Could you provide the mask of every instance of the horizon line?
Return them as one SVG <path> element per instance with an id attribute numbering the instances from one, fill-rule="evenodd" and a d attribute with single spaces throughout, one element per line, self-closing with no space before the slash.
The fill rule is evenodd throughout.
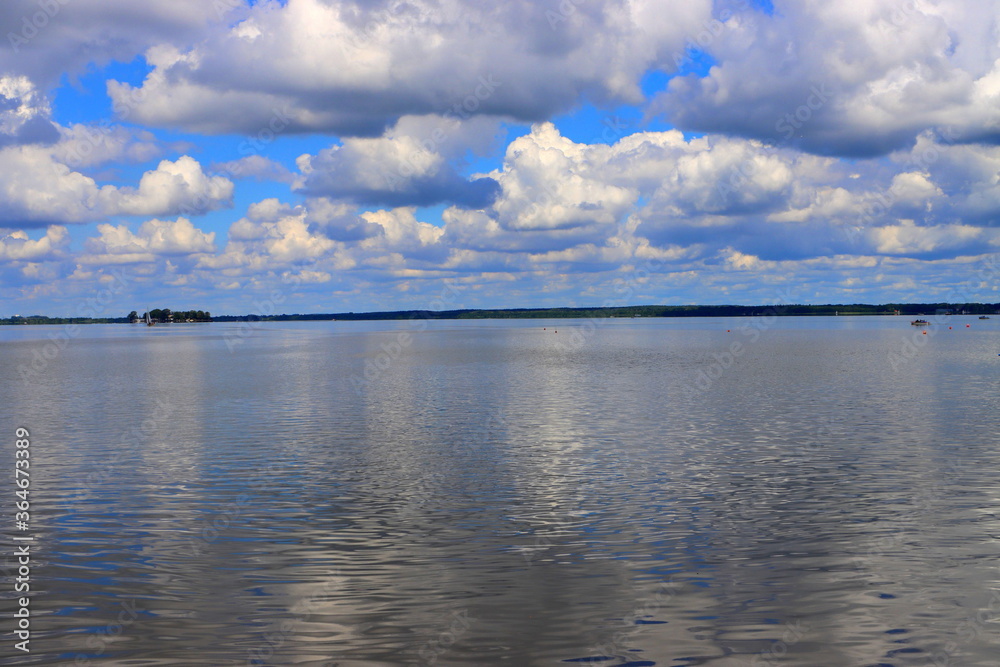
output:
<path id="1" fill-rule="evenodd" d="M 327 318 L 334 319 L 338 317 L 360 319 L 367 317 L 424 313 L 432 313 L 437 315 L 467 313 L 471 314 L 490 312 L 502 313 L 556 311 L 587 312 L 638 309 L 668 309 L 676 311 L 687 309 L 772 309 L 778 311 L 797 308 L 820 308 L 829 309 L 864 308 L 868 309 L 933 308 L 940 310 L 954 310 L 971 307 L 990 307 L 1000 310 L 1000 302 L 906 302 L 866 303 L 857 302 L 853 303 L 829 303 L 715 304 L 644 304 L 603 306 L 544 306 L 489 308 L 462 308 L 442 310 L 415 308 L 375 311 L 355 311 L 267 314 L 257 313 L 209 315 L 213 320 L 217 318 L 250 318 L 263 319 L 289 317 Z M 16 314 L 6 317 L 0 317 L 0 321 L 37 318 L 72 320 L 114 320 L 127 319 L 127 315 L 98 317 L 36 314 L 27 315 Z M 202 309 L 169 309 L 171 313 Z M 886 315 L 891 313 L 852 313 L 861 315 L 880 314 Z M 154 308 L 142 311 L 147 312 L 166 309 Z M 655 317 L 668 317 L 672 315 L 651 315 Z M 496 319 L 485 317 L 481 319 Z"/>

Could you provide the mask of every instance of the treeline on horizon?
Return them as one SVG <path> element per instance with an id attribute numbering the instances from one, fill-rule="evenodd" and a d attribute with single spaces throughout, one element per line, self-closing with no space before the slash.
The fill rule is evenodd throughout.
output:
<path id="1" fill-rule="evenodd" d="M 442 311 L 410 310 L 354 313 L 287 314 L 262 316 L 253 314 L 213 316 L 207 311 L 172 311 L 168 309 L 154 309 L 149 311 L 152 319 L 158 322 L 198 321 L 203 322 L 354 320 L 453 319 L 545 319 L 602 317 L 747 317 L 765 315 L 792 316 L 865 315 L 902 315 L 906 316 L 933 315 L 941 313 L 983 315 L 1000 314 L 1000 303 L 925 303 L 895 304 L 877 305 L 868 304 L 784 305 L 687 305 L 681 306 L 653 305 L 609 307 L 481 309 L 466 309 Z M 144 316 L 133 311 L 126 316 L 118 318 L 64 318 L 39 315 L 21 316 L 0 319 L 0 325 L 35 324 L 131 323 L 144 320 Z"/>
<path id="2" fill-rule="evenodd" d="M 770 305 L 691 305 L 677 306 L 653 305 L 613 307 L 481 309 L 467 309 L 440 311 L 412 310 L 354 313 L 303 314 L 223 316 L 216 316 L 212 319 L 218 322 L 255 320 L 272 321 L 349 320 L 451 319 L 544 319 L 603 317 L 737 317 L 775 314 L 781 316 L 870 315 L 932 315 L 942 312 L 960 313 L 965 312 L 971 315 L 993 314 L 1000 312 L 1000 303 L 988 304 L 975 303 L 963 304 L 935 303 L 915 304 L 886 304 Z"/>

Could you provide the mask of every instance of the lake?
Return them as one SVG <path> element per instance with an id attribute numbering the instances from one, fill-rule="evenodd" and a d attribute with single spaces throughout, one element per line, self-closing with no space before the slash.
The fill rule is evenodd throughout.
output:
<path id="1" fill-rule="evenodd" d="M 952 315 L 923 330 L 901 317 L 305 322 L 0 327 L 0 404 L 3 414 L 4 609 L 14 609 L 15 536 L 32 536 L 30 655 L 15 649 L 11 613 L 5 614 L 0 664 L 377 666 L 390 665 L 816 666 L 997 665 L 1000 661 L 1000 320 Z M 23 534 L 14 527 L 15 427 L 30 431 L 30 528 Z"/>

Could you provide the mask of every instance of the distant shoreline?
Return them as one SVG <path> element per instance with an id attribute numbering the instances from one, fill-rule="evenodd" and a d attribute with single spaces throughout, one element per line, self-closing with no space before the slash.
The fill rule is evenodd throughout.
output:
<path id="1" fill-rule="evenodd" d="M 470 309 L 439 311 L 419 310 L 303 314 L 261 315 L 253 314 L 212 316 L 212 322 L 264 321 L 360 321 L 430 319 L 446 320 L 465 319 L 557 319 L 659 317 L 742 317 L 765 316 L 872 316 L 967 315 L 971 316 L 1000 314 L 1000 303 L 987 304 L 983 303 L 956 304 L 940 303 L 922 303 L 918 304 L 901 304 L 753 305 L 693 305 L 681 306 L 651 305 L 604 307 L 480 309 Z M 129 324 L 129 318 L 67 318 L 34 315 L 0 319 L 0 325 L 105 324 Z M 198 324 L 204 322 L 179 322 L 176 324 Z"/>

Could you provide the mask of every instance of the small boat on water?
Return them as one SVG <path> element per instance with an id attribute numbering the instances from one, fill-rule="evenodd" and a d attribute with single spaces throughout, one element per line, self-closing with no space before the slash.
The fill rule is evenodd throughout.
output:
<path id="1" fill-rule="evenodd" d="M 918 326 L 922 326 L 927 325 L 930 323 L 926 320 L 920 319 L 915 320 L 911 321 L 911 325 Z"/>
<path id="2" fill-rule="evenodd" d="M 154 326 L 154 322 L 151 318 L 148 309 L 145 315 L 145 322 L 147 326 Z"/>
<path id="3" fill-rule="evenodd" d="M 979 316 L 978 320 L 979 319 L 982 320 L 986 320 L 990 319 L 990 317 L 983 315 L 984 316 Z"/>

